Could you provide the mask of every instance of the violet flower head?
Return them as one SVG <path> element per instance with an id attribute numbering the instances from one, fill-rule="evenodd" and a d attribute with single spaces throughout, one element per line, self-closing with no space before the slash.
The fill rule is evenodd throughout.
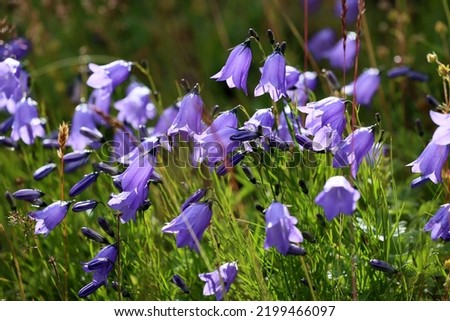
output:
<path id="1" fill-rule="evenodd" d="M 30 218 L 36 221 L 35 230 L 35 234 L 43 234 L 46 236 L 64 219 L 67 213 L 69 208 L 70 202 L 57 201 L 47 206 L 41 210 L 29 213 Z"/>
<path id="2" fill-rule="evenodd" d="M 229 88 L 235 88 L 242 89 L 247 95 L 247 79 L 250 66 L 252 58 L 252 54 L 250 46 L 250 41 L 248 38 L 245 42 L 233 48 L 224 66 L 220 71 L 210 78 L 215 79 L 218 81 L 226 81 Z"/>
<path id="3" fill-rule="evenodd" d="M 113 268 L 118 255 L 117 244 L 109 245 L 102 248 L 92 260 L 88 262 L 82 264 L 83 270 L 88 273 L 93 273 L 93 280 L 81 289 L 79 290 L 78 295 L 81 298 L 85 297 L 91 294 L 97 290 L 97 289 L 106 284 L 107 280 L 109 274 Z"/>
<path id="4" fill-rule="evenodd" d="M 381 79 L 379 70 L 375 68 L 369 68 L 362 73 L 356 80 L 356 82 L 352 82 L 345 86 L 342 90 L 347 95 L 355 95 L 354 90 L 356 91 L 356 100 L 357 104 L 364 105 L 370 105 L 374 96 L 378 89 L 381 82 Z"/>
<path id="5" fill-rule="evenodd" d="M 450 241 L 450 204 L 447 203 L 441 206 L 438 211 L 434 214 L 426 224 L 423 231 L 431 232 L 431 236 L 432 240 L 437 240 L 440 238 L 445 241 Z"/>
<path id="6" fill-rule="evenodd" d="M 357 203 L 360 197 L 360 193 L 354 188 L 350 184 L 344 176 L 334 176 L 327 180 L 323 190 L 319 193 L 315 199 L 315 203 L 322 207 L 324 210 L 326 218 L 330 221 L 340 213 L 351 215 L 355 211 Z"/>
<path id="7" fill-rule="evenodd" d="M 306 104 L 309 100 L 309 92 L 314 90 L 316 87 L 318 82 L 317 77 L 317 73 L 315 72 L 305 71 L 299 75 L 297 82 L 292 86 L 288 88 L 288 82 L 286 82 L 287 93 L 289 98 L 297 105 L 302 105 Z"/>
<path id="8" fill-rule="evenodd" d="M 151 102 L 150 97 L 151 92 L 149 88 L 137 82 L 133 82 L 128 86 L 127 95 L 125 98 L 115 102 L 114 106 L 119 112 L 117 117 L 119 121 L 124 122 L 124 121 L 131 125 L 133 128 L 138 129 L 140 125 L 145 125 L 149 119 L 153 119 L 156 115 L 156 106 Z"/>
<path id="9" fill-rule="evenodd" d="M 272 128 L 275 122 L 275 117 L 273 113 L 272 108 L 266 108 L 264 109 L 258 109 L 248 120 L 244 122 L 244 126 L 240 128 L 253 132 L 258 132 L 260 127 L 264 136 L 269 136 L 272 132 Z"/>
<path id="10" fill-rule="evenodd" d="M 44 128 L 38 116 L 37 105 L 35 101 L 30 98 L 23 98 L 17 105 L 12 126 L 11 138 L 15 141 L 22 140 L 25 144 L 29 145 L 34 143 L 36 137 L 44 137 L 45 133 Z"/>
<path id="11" fill-rule="evenodd" d="M 325 28 L 312 35 L 308 43 L 308 49 L 312 54 L 315 60 L 319 61 L 327 57 L 324 53 L 331 49 L 336 40 L 336 34 L 332 28 Z"/>
<path id="12" fill-rule="evenodd" d="M 184 133 L 189 135 L 194 134 L 199 134 L 203 131 L 202 122 L 202 117 L 204 104 L 199 94 L 198 89 L 198 85 L 196 85 L 191 92 L 185 95 L 181 101 L 179 110 L 172 124 L 168 130 L 167 135 L 171 136 L 180 133 Z"/>
<path id="13" fill-rule="evenodd" d="M 180 215 L 167 224 L 162 228 L 162 232 L 167 233 L 172 233 L 176 234 L 176 244 L 178 248 L 187 246 L 195 251 L 199 251 L 198 244 L 201 240 L 206 229 L 209 226 L 212 216 L 211 202 L 206 202 L 204 203 L 193 203 L 183 210 Z"/>
<path id="14" fill-rule="evenodd" d="M 10 114 L 14 114 L 17 108 L 17 104 L 27 95 L 28 91 L 28 73 L 23 70 L 19 61 L 11 58 L 8 58 L 3 61 L 0 61 L 0 110 L 6 109 Z"/>
<path id="15" fill-rule="evenodd" d="M 207 296 L 212 295 L 216 295 L 216 300 L 220 301 L 224 298 L 225 294 L 229 292 L 231 285 L 235 280 L 237 276 L 238 271 L 237 262 L 232 262 L 230 263 L 226 263 L 221 265 L 218 269 L 208 273 L 199 274 L 199 278 L 206 283 L 203 290 L 203 295 Z"/>
<path id="16" fill-rule="evenodd" d="M 200 201 L 206 194 L 208 190 L 207 188 L 201 188 L 197 190 L 193 193 L 193 194 L 189 196 L 181 206 L 181 211 L 183 211 L 192 204 Z"/>
<path id="17" fill-rule="evenodd" d="M 359 11 L 358 2 L 358 0 L 347 0 L 346 2 L 347 6 L 347 10 L 345 19 L 345 23 L 348 24 L 352 24 L 356 22 Z M 336 17 L 341 17 L 343 9 L 342 6 L 342 0 L 335 0 L 334 12 Z"/>
<path id="18" fill-rule="evenodd" d="M 273 202 L 267 209 L 265 212 L 266 229 L 266 236 L 264 246 L 265 250 L 271 247 L 275 247 L 282 255 L 287 255 L 291 244 L 291 242 L 298 243 L 303 241 L 303 237 L 300 231 L 295 225 L 297 221 L 296 217 L 291 216 L 286 205 L 278 202 Z"/>
<path id="19" fill-rule="evenodd" d="M 176 105 L 173 105 L 165 109 L 159 117 L 157 122 L 151 134 L 154 136 L 160 136 L 166 133 L 171 126 L 173 121 L 176 117 L 180 108 Z"/>
<path id="20" fill-rule="evenodd" d="M 95 123 L 93 111 L 89 108 L 87 104 L 81 103 L 76 107 L 73 115 L 71 128 L 67 145 L 71 146 L 73 150 L 77 151 L 85 149 L 87 146 L 91 146 L 94 148 L 100 147 L 100 144 L 80 133 L 80 128 L 85 127 L 89 129 L 94 133 L 101 137 L 102 135 L 98 130 Z"/>
<path id="21" fill-rule="evenodd" d="M 277 101 L 283 97 L 287 97 L 285 80 L 286 74 L 286 62 L 283 54 L 279 48 L 266 58 L 264 65 L 262 69 L 262 73 L 260 81 L 254 91 L 254 95 L 255 97 L 263 95 L 264 93 L 268 93 L 273 101 Z"/>
<path id="22" fill-rule="evenodd" d="M 118 60 L 102 66 L 92 63 L 88 65 L 89 69 L 94 73 L 89 76 L 87 81 L 87 85 L 95 89 L 106 88 L 115 88 L 123 82 L 129 77 L 131 71 L 132 63 L 127 61 L 122 60 Z"/>
<path id="23" fill-rule="evenodd" d="M 332 48 L 324 53 L 324 57 L 328 59 L 331 66 L 334 68 L 344 69 L 347 70 L 353 67 L 355 58 L 357 52 L 357 48 L 356 39 L 357 36 L 355 32 L 348 32 L 346 40 L 346 49 L 344 55 L 344 48 L 343 46 L 344 42 L 343 38 L 338 41 Z"/>
<path id="24" fill-rule="evenodd" d="M 27 39 L 22 37 L 18 37 L 13 39 L 6 43 L 0 44 L 0 61 L 10 58 L 20 60 L 26 56 L 31 50 L 31 42 Z"/>
<path id="25" fill-rule="evenodd" d="M 430 110 L 430 116 L 433 122 L 438 125 L 438 127 L 435 131 L 432 138 L 432 142 L 436 144 L 441 146 L 448 145 L 450 144 L 450 114 L 445 114 L 437 112 Z"/>
<path id="26" fill-rule="evenodd" d="M 334 152 L 333 165 L 334 168 L 339 168 L 349 166 L 351 167 L 351 173 L 355 179 L 360 165 L 362 161 L 365 157 L 371 150 L 374 143 L 374 136 L 372 127 L 361 127 L 353 132 L 343 141 L 336 147 L 336 151 Z"/>
<path id="27" fill-rule="evenodd" d="M 414 173 L 419 173 L 422 175 L 413 181 L 411 186 L 414 187 L 419 185 L 423 182 L 430 180 L 435 184 L 442 182 L 442 177 L 441 175 L 442 169 L 447 159 L 449 152 L 449 146 L 445 145 L 437 145 L 431 140 L 416 160 L 405 166 L 412 166 L 411 171 Z"/>

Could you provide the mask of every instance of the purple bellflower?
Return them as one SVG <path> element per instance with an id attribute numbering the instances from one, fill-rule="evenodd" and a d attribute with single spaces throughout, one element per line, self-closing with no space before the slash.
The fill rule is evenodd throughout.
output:
<path id="1" fill-rule="evenodd" d="M 324 57 L 328 59 L 331 66 L 334 68 L 344 69 L 347 70 L 353 67 L 355 58 L 357 51 L 356 38 L 357 36 L 355 32 L 348 32 L 346 40 L 346 49 L 344 55 L 344 50 L 343 46 L 344 40 L 343 38 L 338 41 L 332 48 L 324 53 Z"/>
<path id="2" fill-rule="evenodd" d="M 32 202 L 37 199 L 45 195 L 43 192 L 37 189 L 20 189 L 13 193 L 12 195 L 15 199 L 29 201 L 27 202 Z"/>
<path id="3" fill-rule="evenodd" d="M 184 133 L 188 135 L 195 134 L 199 134 L 203 131 L 202 122 L 202 117 L 204 104 L 199 94 L 198 89 L 198 84 L 191 91 L 191 92 L 185 95 L 181 101 L 179 110 L 172 124 L 168 130 L 167 135 L 171 136 L 180 133 Z"/>
<path id="4" fill-rule="evenodd" d="M 177 235 L 176 240 L 176 244 L 178 248 L 187 246 L 195 251 L 199 251 L 198 245 L 201 240 L 206 229 L 209 225 L 212 217 L 211 202 L 206 202 L 202 203 L 193 203 L 183 210 L 180 215 L 167 224 L 162 228 L 162 232 L 167 233 L 173 233 Z"/>
<path id="5" fill-rule="evenodd" d="M 132 63 L 127 61 L 122 60 L 118 60 L 102 66 L 92 63 L 88 65 L 89 69 L 94 73 L 89 76 L 87 81 L 87 85 L 95 89 L 105 88 L 109 88 L 113 89 L 119 85 L 126 80 L 129 76 L 131 71 Z"/>
<path id="6" fill-rule="evenodd" d="M 69 208 L 70 202 L 57 201 L 47 206 L 41 210 L 29 213 L 30 218 L 36 221 L 35 230 L 35 234 L 43 234 L 46 236 L 64 219 L 67 213 Z"/>
<path id="7" fill-rule="evenodd" d="M 80 133 L 80 129 L 83 127 L 90 129 L 94 133 L 100 136 L 103 136 L 98 130 L 95 123 L 93 111 L 89 108 L 87 104 L 81 103 L 76 107 L 73 115 L 71 128 L 67 144 L 72 147 L 73 150 L 77 151 L 85 149 L 87 146 L 91 146 L 94 148 L 100 147 L 100 144 Z"/>
<path id="8" fill-rule="evenodd" d="M 167 133 L 168 130 L 171 126 L 178 113 L 179 109 L 180 108 L 176 105 L 172 105 L 164 110 L 162 114 L 160 115 L 156 124 L 151 133 L 152 136 L 160 136 Z"/>
<path id="9" fill-rule="evenodd" d="M 324 210 L 326 218 L 330 221 L 340 213 L 350 215 L 356 210 L 356 203 L 360 197 L 360 193 L 354 188 L 350 184 L 344 176 L 334 176 L 327 180 L 323 190 L 319 193 L 315 199 L 315 203 L 322 207 Z"/>
<path id="10" fill-rule="evenodd" d="M 203 295 L 207 296 L 211 295 L 215 295 L 217 300 L 219 301 L 223 299 L 226 293 L 228 293 L 232 283 L 233 283 L 237 276 L 238 271 L 237 262 L 232 262 L 230 263 L 226 263 L 221 265 L 218 269 L 208 273 L 199 274 L 199 278 L 206 283 L 203 290 Z"/>
<path id="11" fill-rule="evenodd" d="M 218 81 L 226 81 L 229 88 L 235 88 L 242 89 L 247 95 L 247 79 L 250 66 L 252 58 L 252 53 L 250 47 L 250 41 L 248 38 L 245 42 L 233 48 L 223 68 L 217 73 L 210 78 L 215 79 Z"/>
<path id="12" fill-rule="evenodd" d="M 288 254 L 289 249 L 291 242 L 298 243 L 303 241 L 303 237 L 300 231 L 295 225 L 297 221 L 296 217 L 291 216 L 286 205 L 278 202 L 273 202 L 267 209 L 265 212 L 266 229 L 266 236 L 264 246 L 265 250 L 275 246 L 279 253 L 284 255 Z"/>
<path id="13" fill-rule="evenodd" d="M 291 100 L 291 101 L 297 105 L 303 105 L 307 103 L 309 99 L 309 92 L 315 89 L 317 85 L 317 73 L 307 71 L 300 74 L 295 84 L 290 87 L 286 87 L 288 96 Z"/>
<path id="14" fill-rule="evenodd" d="M 0 110 L 6 109 L 10 114 L 14 114 L 16 110 L 18 102 L 22 100 L 23 97 L 27 95 L 28 89 L 28 73 L 24 71 L 21 67 L 20 62 L 12 58 L 8 58 L 0 62 Z"/>
<path id="15" fill-rule="evenodd" d="M 352 95 L 356 96 L 356 103 L 362 105 L 370 105 L 372 101 L 373 97 L 377 91 L 381 82 L 381 79 L 379 70 L 375 68 L 369 68 L 362 73 L 356 80 L 356 82 L 352 82 L 345 86 L 342 90 L 347 95 Z M 356 93 L 353 93 L 355 89 Z"/>
<path id="16" fill-rule="evenodd" d="M 149 88 L 137 82 L 132 82 L 127 89 L 127 95 L 125 98 L 115 102 L 114 106 L 119 112 L 117 117 L 119 121 L 124 122 L 124 121 L 131 125 L 133 128 L 138 129 L 140 125 L 145 125 L 148 119 L 153 119 L 156 115 L 156 106 L 151 102 L 150 97 L 151 92 Z"/>
<path id="17" fill-rule="evenodd" d="M 428 232 L 431 232 L 431 236 L 432 240 L 436 240 L 440 238 L 445 241 L 450 241 L 450 204 L 446 204 L 442 205 L 439 209 L 433 216 L 425 225 L 424 230 Z"/>
<path id="18" fill-rule="evenodd" d="M 283 54 L 279 48 L 266 58 L 264 65 L 262 69 L 262 73 L 260 81 L 254 91 L 254 95 L 255 97 L 263 95 L 264 93 L 268 93 L 273 101 L 277 101 L 283 97 L 287 97 L 285 78 L 286 78 L 286 62 Z"/>
<path id="19" fill-rule="evenodd" d="M 438 127 L 435 131 L 432 138 L 432 142 L 436 144 L 441 146 L 448 145 L 450 144 L 450 114 L 445 114 L 437 112 L 430 110 L 430 116 L 432 120 Z"/>
<path id="20" fill-rule="evenodd" d="M 138 157 L 134 159 L 123 173 L 114 177 L 116 182 L 118 182 L 121 189 L 121 193 L 112 195 L 111 199 L 108 201 L 108 205 L 113 209 L 121 212 L 120 218 L 122 223 L 126 223 L 130 220 L 136 220 L 136 213 L 144 203 L 147 198 L 149 188 L 148 186 L 148 182 L 153 172 L 153 167 L 150 163 L 149 158 L 145 155 L 142 157 Z"/>
<path id="21" fill-rule="evenodd" d="M 353 132 L 344 140 L 337 146 L 335 152 L 334 151 L 333 166 L 335 168 L 339 168 L 349 166 L 351 167 L 351 173 L 355 179 L 360 165 L 362 161 L 365 157 L 371 150 L 374 143 L 374 136 L 372 127 L 361 127 Z"/>
<path id="22" fill-rule="evenodd" d="M 272 128 L 275 122 L 275 117 L 272 111 L 272 108 L 266 108 L 264 109 L 258 109 L 248 120 L 244 122 L 244 126 L 239 129 L 244 129 L 253 132 L 258 132 L 260 127 L 263 135 L 264 136 L 269 136 L 272 132 Z"/>
<path id="23" fill-rule="evenodd" d="M 45 134 L 43 126 L 40 119 L 38 118 L 37 103 L 30 98 L 24 98 L 17 104 L 12 127 L 11 138 L 15 141 L 22 140 L 25 144 L 29 145 L 34 143 L 36 137 L 44 137 Z"/>
<path id="24" fill-rule="evenodd" d="M 360 1 L 356 0 L 346 0 L 347 10 L 345 21 L 346 24 L 352 24 L 356 22 L 359 11 L 358 2 Z M 342 6 L 342 0 L 335 0 L 334 12 L 336 17 L 341 17 L 343 9 Z"/>
<path id="25" fill-rule="evenodd" d="M 97 124 L 106 125 L 106 121 L 100 116 L 99 112 L 106 113 L 104 114 L 109 114 L 111 102 L 112 98 L 111 99 L 112 93 L 112 88 L 102 88 L 98 89 L 94 89 L 90 95 L 87 103 L 89 107 L 94 113 L 94 119 Z"/>
<path id="26" fill-rule="evenodd" d="M 336 34 L 332 28 L 325 28 L 312 35 L 308 43 L 308 48 L 311 53 L 316 61 L 319 61 L 325 58 L 326 55 L 324 53 L 331 49 L 336 41 Z"/>
<path id="27" fill-rule="evenodd" d="M 449 152 L 449 145 L 437 145 L 431 140 L 416 160 L 408 164 L 407 166 L 412 166 L 411 171 L 414 173 L 419 173 L 422 175 L 411 182 L 411 187 L 415 187 L 424 183 L 429 180 L 436 184 L 443 181 L 441 175 L 442 169 L 447 159 Z"/>
<path id="28" fill-rule="evenodd" d="M 193 194 L 189 196 L 181 206 L 181 211 L 183 211 L 192 204 L 200 201 L 206 194 L 208 190 L 207 188 L 203 188 L 196 190 Z"/>
<path id="29" fill-rule="evenodd" d="M 0 45 L 0 62 L 8 58 L 12 58 L 15 59 L 20 60 L 26 56 L 31 50 L 31 42 L 27 39 L 22 37 L 18 37 Z"/>
<path id="30" fill-rule="evenodd" d="M 82 264 L 83 270 L 88 273 L 93 273 L 93 280 L 81 289 L 79 290 L 78 295 L 81 299 L 91 294 L 97 290 L 97 289 L 106 284 L 107 280 L 109 274 L 113 268 L 118 255 L 117 244 L 109 245 L 102 248 L 92 260 L 88 262 Z"/>

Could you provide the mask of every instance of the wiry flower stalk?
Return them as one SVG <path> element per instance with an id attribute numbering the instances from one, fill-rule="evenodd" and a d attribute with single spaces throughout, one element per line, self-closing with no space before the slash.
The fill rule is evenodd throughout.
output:
<path id="1" fill-rule="evenodd" d="M 61 203 L 64 199 L 64 153 L 68 139 L 69 135 L 69 127 L 66 122 L 62 122 L 62 123 L 59 127 L 58 137 L 58 141 L 59 147 L 57 151 L 58 158 L 60 159 L 59 178 L 60 176 L 60 197 Z M 69 264 L 68 249 L 67 230 L 67 226 L 65 222 L 63 222 L 63 227 L 64 249 L 65 258 L 64 279 L 64 298 L 67 302 L 68 298 L 68 270 Z"/>

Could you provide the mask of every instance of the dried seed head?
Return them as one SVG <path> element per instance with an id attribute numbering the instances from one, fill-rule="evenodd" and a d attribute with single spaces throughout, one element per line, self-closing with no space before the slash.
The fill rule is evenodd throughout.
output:
<path id="1" fill-rule="evenodd" d="M 58 151 L 58 156 L 61 160 L 63 158 L 66 145 L 69 135 L 69 127 L 67 123 L 65 122 L 64 122 L 59 126 L 58 139 L 59 148 Z"/>

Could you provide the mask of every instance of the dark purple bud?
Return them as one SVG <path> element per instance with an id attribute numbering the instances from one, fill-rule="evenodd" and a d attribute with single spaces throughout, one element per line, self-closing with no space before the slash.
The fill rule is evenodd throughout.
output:
<path id="1" fill-rule="evenodd" d="M 384 273 L 393 274 L 398 272 L 399 271 L 388 263 L 387 262 L 375 259 L 373 259 L 369 261 L 369 265 L 376 270 L 384 272 Z"/>
<path id="2" fill-rule="evenodd" d="M 255 38 L 255 39 L 259 41 L 259 36 L 253 28 L 249 28 L 248 32 L 250 36 Z"/>
<path id="3" fill-rule="evenodd" d="M 243 142 L 253 140 L 259 137 L 260 135 L 259 133 L 243 129 L 244 130 L 239 130 L 237 133 L 230 136 L 230 140 L 233 141 L 238 141 Z"/>
<path id="4" fill-rule="evenodd" d="M 275 38 L 273 33 L 269 28 L 266 33 L 269 39 L 270 44 L 273 45 L 275 44 Z"/>
<path id="5" fill-rule="evenodd" d="M 66 154 L 63 156 L 63 160 L 65 163 L 76 162 L 87 159 L 90 155 L 92 152 L 92 150 L 83 150 L 81 151 L 76 151 Z"/>
<path id="6" fill-rule="evenodd" d="M 33 174 L 34 179 L 36 180 L 40 180 L 44 178 L 50 174 L 57 166 L 53 163 L 49 163 L 37 169 Z"/>
<path id="7" fill-rule="evenodd" d="M 6 120 L 1 123 L 0 124 L 0 134 L 4 134 L 8 132 L 12 127 L 12 125 L 14 121 L 14 116 L 10 116 L 10 117 L 6 119 Z"/>
<path id="8" fill-rule="evenodd" d="M 12 195 L 9 191 L 6 191 L 5 194 L 6 199 L 11 209 L 11 211 L 15 212 L 17 209 L 14 199 Z"/>
<path id="9" fill-rule="evenodd" d="M 92 260 L 87 264 L 87 268 L 90 270 L 95 270 L 103 268 L 111 264 L 111 261 L 107 258 L 101 257 Z"/>
<path id="10" fill-rule="evenodd" d="M 103 136 L 98 130 L 94 130 L 90 128 L 83 126 L 79 129 L 80 134 L 96 142 L 102 142 L 103 140 Z"/>
<path id="11" fill-rule="evenodd" d="M 38 198 L 39 199 L 36 199 L 32 201 L 31 202 L 32 206 L 35 207 L 40 208 L 44 208 L 48 206 L 48 204 L 44 201 L 42 199 Z"/>
<path id="12" fill-rule="evenodd" d="M 425 82 L 428 81 L 429 78 L 428 75 L 423 73 L 411 70 L 407 73 L 407 76 L 409 79 L 421 82 Z"/>
<path id="13" fill-rule="evenodd" d="M 432 180 L 428 177 L 424 176 L 419 176 L 411 181 L 410 186 L 412 188 L 416 188 L 421 186 Z"/>
<path id="14" fill-rule="evenodd" d="M 12 194 L 12 195 L 15 199 L 29 201 L 27 202 L 31 202 L 39 198 L 44 195 L 45 195 L 42 191 L 35 189 L 20 189 Z"/>
<path id="15" fill-rule="evenodd" d="M 318 242 L 317 241 L 314 235 L 311 233 L 307 231 L 302 231 L 301 233 L 305 240 L 307 240 L 309 242 L 314 244 Z"/>
<path id="16" fill-rule="evenodd" d="M 284 55 L 284 54 L 286 50 L 287 45 L 285 41 L 283 41 L 280 45 L 280 49 L 279 47 L 280 52 Z"/>
<path id="17" fill-rule="evenodd" d="M 179 275 L 176 274 L 172 277 L 171 282 L 174 283 L 183 293 L 187 294 L 189 293 L 189 289 L 185 283 Z"/>
<path id="18" fill-rule="evenodd" d="M 83 158 L 77 161 L 72 161 L 68 163 L 64 164 L 64 171 L 65 173 L 69 173 L 74 171 L 77 169 L 82 167 L 87 164 L 89 160 L 87 156 L 86 158 Z"/>
<path id="19" fill-rule="evenodd" d="M 87 227 L 82 227 L 81 230 L 82 234 L 87 238 L 96 242 L 105 244 L 109 244 L 108 240 L 97 232 Z"/>
<path id="20" fill-rule="evenodd" d="M 115 176 L 113 175 L 118 175 L 120 172 L 118 168 L 103 162 L 99 162 L 101 163 L 93 163 L 93 165 L 96 171 L 103 172 L 110 175 Z"/>
<path id="21" fill-rule="evenodd" d="M 189 205 L 199 202 L 206 194 L 208 190 L 207 188 L 203 188 L 196 190 L 193 194 L 189 196 L 181 206 L 181 211 L 184 211 Z"/>
<path id="22" fill-rule="evenodd" d="M 55 139 L 47 138 L 42 141 L 43 147 L 47 149 L 55 149 L 59 148 L 59 143 L 57 139 Z"/>
<path id="23" fill-rule="evenodd" d="M 142 203 L 138 209 L 138 210 L 143 211 L 147 211 L 145 210 L 149 209 L 152 204 L 152 203 L 149 199 L 145 199 Z"/>
<path id="24" fill-rule="evenodd" d="M 107 220 L 103 217 L 99 216 L 101 217 L 98 217 L 98 221 L 97 219 L 99 225 L 103 230 L 105 232 L 110 236 L 114 238 L 115 238 L 115 234 L 111 226 Z"/>
<path id="25" fill-rule="evenodd" d="M 304 135 L 295 133 L 295 138 L 298 144 L 304 148 L 304 149 L 313 151 L 313 143 L 311 139 Z"/>
<path id="26" fill-rule="evenodd" d="M 255 209 L 262 213 L 263 214 L 265 214 L 265 209 L 262 205 L 258 204 L 255 206 Z"/>
<path id="27" fill-rule="evenodd" d="M 420 137 L 423 137 L 424 136 L 424 132 L 422 124 L 420 119 L 418 117 L 415 121 L 416 125 L 416 128 L 418 133 Z"/>
<path id="28" fill-rule="evenodd" d="M 80 201 L 75 203 L 72 207 L 72 211 L 75 212 L 81 212 L 89 210 L 93 210 L 98 204 L 99 203 L 95 200 L 87 200 L 83 201 Z"/>
<path id="29" fill-rule="evenodd" d="M 301 179 L 300 181 L 299 179 L 299 185 L 302 191 L 305 195 L 308 195 L 308 191 L 309 192 L 305 181 Z"/>
<path id="30" fill-rule="evenodd" d="M 327 81 L 329 85 L 332 90 L 339 91 L 341 87 L 341 85 L 337 78 L 333 72 L 329 70 L 323 70 L 323 72 Z"/>
<path id="31" fill-rule="evenodd" d="M 394 78 L 402 76 L 406 76 L 409 73 L 410 69 L 409 67 L 405 66 L 398 66 L 400 67 L 395 67 L 387 71 L 387 76 L 390 78 Z"/>
<path id="32" fill-rule="evenodd" d="M 99 172 L 95 172 L 87 174 L 70 189 L 69 194 L 70 198 L 80 194 L 82 192 L 95 182 L 98 178 Z"/>
<path id="33" fill-rule="evenodd" d="M 230 169 L 234 167 L 238 164 L 244 159 L 246 153 L 238 152 L 231 156 L 232 157 L 227 157 L 224 161 L 216 170 L 217 175 L 222 176 L 226 174 Z"/>
<path id="34" fill-rule="evenodd" d="M 18 145 L 17 144 L 12 138 L 3 136 L 0 136 L 0 146 L 3 146 L 9 148 L 13 148 L 13 149 L 17 148 Z"/>
<path id="35" fill-rule="evenodd" d="M 81 298 L 87 297 L 88 296 L 93 293 L 98 289 L 105 284 L 105 281 L 98 282 L 94 282 L 94 281 L 89 283 L 85 286 L 78 292 L 78 296 Z"/>
<path id="36" fill-rule="evenodd" d="M 257 181 L 253 174 L 251 170 L 247 165 L 246 166 L 245 164 L 241 165 L 241 169 L 242 168 L 244 173 L 252 184 L 256 184 L 257 182 Z"/>
<path id="37" fill-rule="evenodd" d="M 426 95 L 427 102 L 433 107 L 439 107 L 440 103 L 439 102 L 434 96 L 430 95 Z"/>
<path id="38" fill-rule="evenodd" d="M 307 254 L 306 250 L 302 247 L 292 244 L 290 244 L 288 250 L 287 255 L 305 256 Z"/>

